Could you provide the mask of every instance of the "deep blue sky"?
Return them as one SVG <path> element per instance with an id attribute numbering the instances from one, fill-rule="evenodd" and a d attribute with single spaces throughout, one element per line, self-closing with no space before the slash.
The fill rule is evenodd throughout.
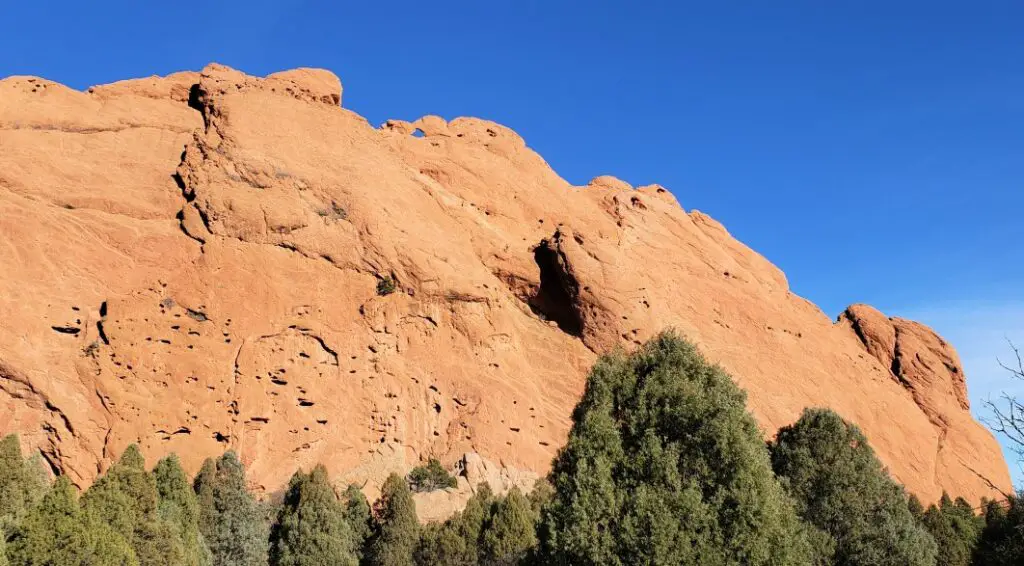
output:
<path id="1" fill-rule="evenodd" d="M 966 316 L 991 335 L 1024 338 L 1024 320 L 1005 314 L 1024 288 L 1024 4 L 1018 0 L 966 2 L 823 1 L 650 3 L 642 8 L 635 2 L 416 2 L 6 2 L 0 14 L 0 75 L 36 74 L 79 88 L 125 78 L 198 68 L 214 60 L 256 75 L 299 66 L 321 66 L 337 72 L 345 86 L 343 105 L 378 123 L 388 118 L 414 119 L 424 114 L 485 116 L 514 128 L 567 180 L 581 184 L 598 174 L 613 174 L 635 184 L 657 182 L 671 189 L 687 209 L 699 208 L 724 222 L 731 232 L 786 270 L 793 288 L 834 316 L 851 302 L 869 302 L 889 312 L 920 314 L 946 334 L 965 335 Z M 974 349 L 964 356 L 991 359 Z M 975 399 L 989 391 L 971 387 Z M 977 321 L 978 311 L 995 313 Z"/>

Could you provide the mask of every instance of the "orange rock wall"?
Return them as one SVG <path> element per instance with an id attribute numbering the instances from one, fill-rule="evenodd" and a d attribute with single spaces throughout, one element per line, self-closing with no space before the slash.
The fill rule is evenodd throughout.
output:
<path id="1" fill-rule="evenodd" d="M 815 306 L 790 292 L 784 274 L 705 214 L 685 211 L 662 186 L 633 187 L 612 177 L 599 177 L 583 188 L 566 183 L 510 129 L 479 119 L 391 121 L 377 129 L 341 106 L 341 83 L 327 71 L 304 69 L 257 78 L 213 64 L 201 72 L 120 82 L 79 92 L 41 78 L 13 77 L 0 81 L 0 389 L 0 432 L 17 431 L 56 468 L 87 485 L 129 444 L 137 441 L 151 461 L 176 451 L 191 472 L 206 458 L 232 447 L 242 455 L 255 488 L 278 490 L 297 467 L 323 462 L 339 479 L 379 481 L 389 470 L 405 470 L 430 454 L 450 463 L 470 451 L 510 469 L 544 472 L 568 432 L 570 414 L 595 356 L 619 344 L 636 345 L 666 327 L 676 327 L 736 377 L 767 436 L 796 419 L 805 406 L 829 406 L 860 425 L 893 475 L 926 500 L 944 491 L 976 499 L 1011 487 L 1008 471 L 995 439 L 969 415 L 963 371 L 953 348 L 924 326 L 854 305 L 835 324 Z M 387 276 L 398 282 L 395 294 L 377 296 L 377 282 Z"/>

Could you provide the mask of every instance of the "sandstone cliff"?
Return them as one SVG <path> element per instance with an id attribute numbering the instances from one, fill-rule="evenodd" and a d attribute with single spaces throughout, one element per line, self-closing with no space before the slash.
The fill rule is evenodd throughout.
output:
<path id="1" fill-rule="evenodd" d="M 564 181 L 510 129 L 479 119 L 391 121 L 377 129 L 341 106 L 341 83 L 327 71 L 303 69 L 257 78 L 213 64 L 201 72 L 126 81 L 79 92 L 40 78 L 12 77 L 0 82 L 0 432 L 17 431 L 54 466 L 86 485 L 133 441 L 153 460 L 173 450 L 193 472 L 204 458 L 234 447 L 249 467 L 253 486 L 270 491 L 282 486 L 296 467 L 324 462 L 338 478 L 375 481 L 432 454 L 449 463 L 472 451 L 506 469 L 544 473 L 567 432 L 571 412 L 595 355 L 619 344 L 636 345 L 664 327 L 676 327 L 737 378 L 766 434 L 795 420 L 805 405 L 827 405 L 861 426 L 894 476 L 927 500 L 944 490 L 976 499 L 1011 486 L 997 443 L 969 414 L 963 371 L 953 348 L 921 324 L 888 318 L 870 307 L 852 306 L 835 324 L 814 305 L 790 292 L 784 274 L 700 211 L 687 212 L 662 186 L 632 187 L 610 176 L 579 188 Z M 380 297 L 376 285 L 385 277 L 397 282 L 397 292 Z"/>

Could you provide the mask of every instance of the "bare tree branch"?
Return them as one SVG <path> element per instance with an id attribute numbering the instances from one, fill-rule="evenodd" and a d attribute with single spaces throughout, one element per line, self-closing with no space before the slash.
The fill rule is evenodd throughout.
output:
<path id="1" fill-rule="evenodd" d="M 1024 471 L 1024 401 L 1004 391 L 996 401 L 991 398 L 983 402 L 991 416 L 981 420 L 993 431 L 1002 435 L 1009 441 L 1009 448 L 1018 456 L 1018 464 Z M 1017 365 L 1009 365 L 998 359 L 999 366 L 1007 371 L 1011 379 L 1024 381 L 1024 360 L 1019 349 L 1007 338 L 1008 344 L 1014 356 Z"/>

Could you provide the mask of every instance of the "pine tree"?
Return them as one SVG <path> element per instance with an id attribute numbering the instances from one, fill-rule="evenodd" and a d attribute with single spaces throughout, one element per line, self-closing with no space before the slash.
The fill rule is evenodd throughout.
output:
<path id="1" fill-rule="evenodd" d="M 784 478 L 803 519 L 816 527 L 825 538 L 820 540 L 831 540 L 831 563 L 843 566 L 922 566 L 935 564 L 937 550 L 934 540 L 914 518 L 902 488 L 890 479 L 859 429 L 828 409 L 807 409 L 795 424 L 781 429 L 771 447 L 772 464 L 779 477 Z"/>
<path id="2" fill-rule="evenodd" d="M 159 497 L 158 512 L 161 518 L 171 526 L 176 539 L 180 540 L 183 551 L 183 565 L 188 566 L 211 566 L 212 556 L 199 529 L 199 504 L 188 478 L 181 466 L 177 457 L 173 454 L 159 461 L 153 472 Z"/>
<path id="3" fill-rule="evenodd" d="M 506 495 L 495 502 L 492 516 L 485 529 L 482 538 L 482 563 L 488 566 L 511 566 L 517 564 L 531 552 L 537 544 L 536 531 L 537 516 L 529 500 L 517 487 L 513 487 Z"/>
<path id="4" fill-rule="evenodd" d="M 369 564 L 376 566 L 410 566 L 414 564 L 413 555 L 419 540 L 420 528 L 411 491 L 403 477 L 393 473 L 388 477 L 383 486 L 381 496 L 375 506 L 375 522 L 374 537 L 369 550 Z"/>
<path id="5" fill-rule="evenodd" d="M 246 487 L 243 466 L 234 453 L 229 450 L 215 462 L 208 459 L 195 479 L 194 486 L 199 502 L 199 522 L 200 530 L 212 554 L 214 566 L 260 566 L 268 564 L 268 526 L 260 506 Z"/>
<path id="6" fill-rule="evenodd" d="M 971 566 L 972 558 L 984 525 L 984 519 L 975 515 L 971 505 L 961 498 L 957 498 L 955 502 L 944 492 L 938 505 L 932 504 L 925 513 L 921 521 L 936 542 L 938 549 L 938 559 L 937 566 Z"/>
<path id="7" fill-rule="evenodd" d="M 88 489 L 82 499 L 82 508 L 92 519 L 105 523 L 129 542 L 141 566 L 175 566 L 183 564 L 184 558 L 183 542 L 175 536 L 172 526 L 157 513 L 158 493 L 154 476 L 146 471 L 144 459 L 137 446 L 131 444 L 116 463 Z"/>
<path id="8" fill-rule="evenodd" d="M 346 519 L 345 509 L 339 501 L 329 481 L 325 467 L 319 465 L 309 474 L 298 472 L 292 477 L 272 535 L 271 563 L 275 566 L 357 565 L 359 561 L 358 548 L 355 537 Z"/>
<path id="9" fill-rule="evenodd" d="M 568 443 L 557 456 L 551 475 L 555 496 L 544 508 L 540 527 L 541 559 L 556 564 L 775 565 L 808 564 L 812 550 L 791 503 L 772 473 L 766 447 L 756 423 L 745 407 L 745 395 L 721 368 L 709 364 L 692 345 L 671 333 L 663 333 L 629 356 L 618 353 L 601 357 L 592 370 L 583 397 L 574 411 Z"/>
<path id="10" fill-rule="evenodd" d="M 80 508 L 74 488 L 65 476 L 61 476 L 37 504 L 29 511 L 10 539 L 8 550 L 8 558 L 11 563 L 21 566 L 135 566 L 139 564 L 128 542 L 120 535 L 103 522 L 93 519 Z"/>

